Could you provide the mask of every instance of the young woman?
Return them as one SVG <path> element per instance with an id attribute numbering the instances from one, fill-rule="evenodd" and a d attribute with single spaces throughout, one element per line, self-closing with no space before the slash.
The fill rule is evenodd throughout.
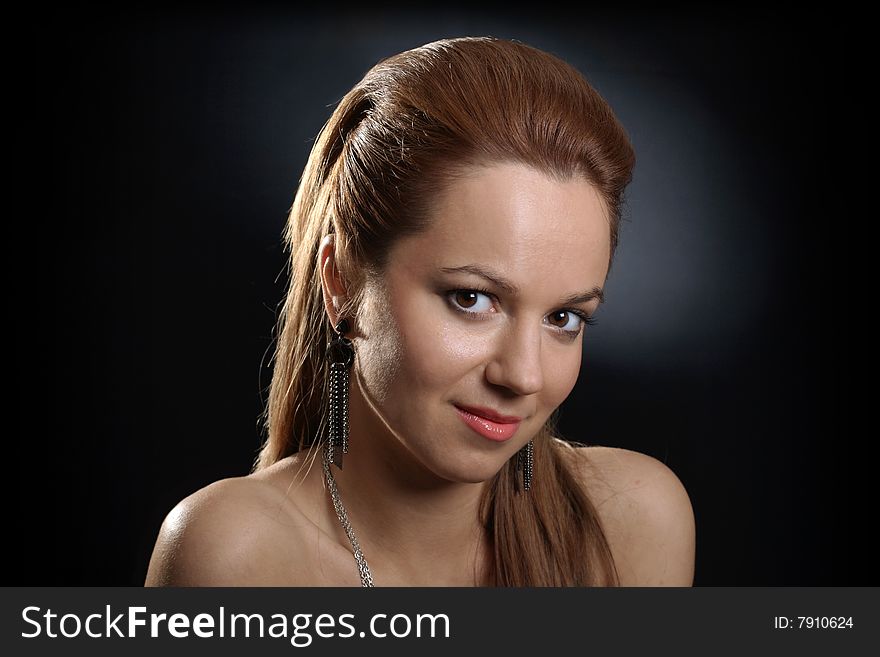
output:
<path id="1" fill-rule="evenodd" d="M 631 143 L 607 103 L 573 67 L 552 55 L 516 41 L 471 37 L 437 41 L 381 61 L 344 97 L 316 140 L 289 216 L 285 238 L 291 252 L 289 289 L 280 322 L 267 417 L 268 436 L 250 476 L 220 480 L 182 500 L 165 519 L 148 569 L 147 585 L 394 586 L 690 586 L 693 580 L 695 528 L 689 497 L 675 474 L 658 460 L 630 450 L 583 446 L 583 435 L 564 440 L 554 430 L 557 411 L 578 379 L 585 333 L 600 302 L 617 243 L 623 191 L 631 179 L 635 159 Z"/>

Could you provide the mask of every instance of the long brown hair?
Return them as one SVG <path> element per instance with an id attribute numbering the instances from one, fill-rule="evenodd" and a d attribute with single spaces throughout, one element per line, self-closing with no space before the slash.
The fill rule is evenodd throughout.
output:
<path id="1" fill-rule="evenodd" d="M 277 329 L 277 345 L 265 421 L 268 436 L 254 464 L 254 472 L 298 451 L 318 447 L 325 437 L 329 375 L 324 350 L 333 333 L 324 306 L 318 260 L 319 245 L 326 234 L 335 233 L 336 263 L 348 291 L 338 316 L 355 318 L 367 276 L 381 276 L 390 248 L 398 238 L 425 230 L 431 218 L 432 202 L 451 182 L 474 166 L 502 162 L 521 162 L 560 181 L 579 176 L 595 186 L 604 201 L 611 234 L 611 258 L 616 250 L 624 189 L 631 181 L 635 158 L 629 139 L 607 103 L 575 68 L 556 56 L 519 42 L 487 36 L 440 40 L 381 60 L 344 96 L 316 139 L 290 211 L 284 237 L 290 252 L 290 282 Z M 534 484 L 527 493 L 517 493 L 515 459 L 511 459 L 487 485 L 479 512 L 495 554 L 485 584 L 496 586 L 580 586 L 620 584 L 618 574 L 596 509 L 585 492 L 571 445 L 556 433 L 557 410 L 534 438 Z"/>

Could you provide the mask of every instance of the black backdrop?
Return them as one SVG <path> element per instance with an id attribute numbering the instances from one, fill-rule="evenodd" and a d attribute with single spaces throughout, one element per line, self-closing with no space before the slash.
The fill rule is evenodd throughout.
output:
<path id="1" fill-rule="evenodd" d="M 13 516 L 18 557 L 6 583 L 26 585 L 140 585 L 161 520 L 177 500 L 216 479 L 246 474 L 261 440 L 258 419 L 264 401 L 275 311 L 284 291 L 281 229 L 312 141 L 340 97 L 380 58 L 439 38 L 474 34 L 515 38 L 558 54 L 577 66 L 608 99 L 630 132 L 639 157 L 619 253 L 608 283 L 609 299 L 586 345 L 581 381 L 563 407 L 562 430 L 576 440 L 640 450 L 666 461 L 691 494 L 697 522 L 696 585 L 876 585 L 876 571 L 866 571 L 857 521 L 866 493 L 848 473 L 851 445 L 840 366 L 848 347 L 823 318 L 841 287 L 835 280 L 843 247 L 827 182 L 826 94 L 837 73 L 821 49 L 822 22 L 810 15 L 620 11 L 474 13 L 452 8 L 444 10 L 308 13 L 267 5 L 246 12 L 223 9 L 55 13 L 40 17 L 32 48 L 20 54 L 33 68 L 33 90 L 24 100 L 38 126 L 32 132 L 9 125 L 10 137 L 27 141 L 28 208 L 7 248 L 24 263 L 13 288 L 19 371 L 18 494 Z"/>

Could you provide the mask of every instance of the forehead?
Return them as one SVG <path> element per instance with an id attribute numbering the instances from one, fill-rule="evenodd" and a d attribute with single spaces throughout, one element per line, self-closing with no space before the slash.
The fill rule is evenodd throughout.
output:
<path id="1" fill-rule="evenodd" d="M 396 247 L 391 262 L 415 270 L 479 263 L 493 268 L 525 288 L 548 283 L 556 292 L 581 290 L 594 285 L 602 285 L 606 276 L 610 251 L 610 230 L 604 204 L 595 188 L 583 178 L 576 177 L 562 183 L 522 164 L 503 163 L 475 169 L 455 182 L 436 200 L 431 225 L 427 231 L 404 239 Z"/>

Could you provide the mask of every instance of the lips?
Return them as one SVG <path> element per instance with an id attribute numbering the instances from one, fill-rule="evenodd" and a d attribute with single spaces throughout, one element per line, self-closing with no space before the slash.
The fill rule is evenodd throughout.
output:
<path id="1" fill-rule="evenodd" d="M 491 413 L 494 417 L 508 420 L 503 422 L 499 420 L 491 419 L 456 405 L 456 411 L 465 424 L 482 437 L 498 442 L 509 440 L 517 431 L 522 421 L 514 416 L 504 416 L 488 409 L 479 408 L 481 413 Z"/>
<path id="2" fill-rule="evenodd" d="M 522 418 L 517 416 L 513 416 L 501 414 L 489 408 L 476 406 L 467 406 L 455 404 L 456 407 L 471 414 L 476 415 L 499 424 L 512 424 L 520 422 Z"/>

